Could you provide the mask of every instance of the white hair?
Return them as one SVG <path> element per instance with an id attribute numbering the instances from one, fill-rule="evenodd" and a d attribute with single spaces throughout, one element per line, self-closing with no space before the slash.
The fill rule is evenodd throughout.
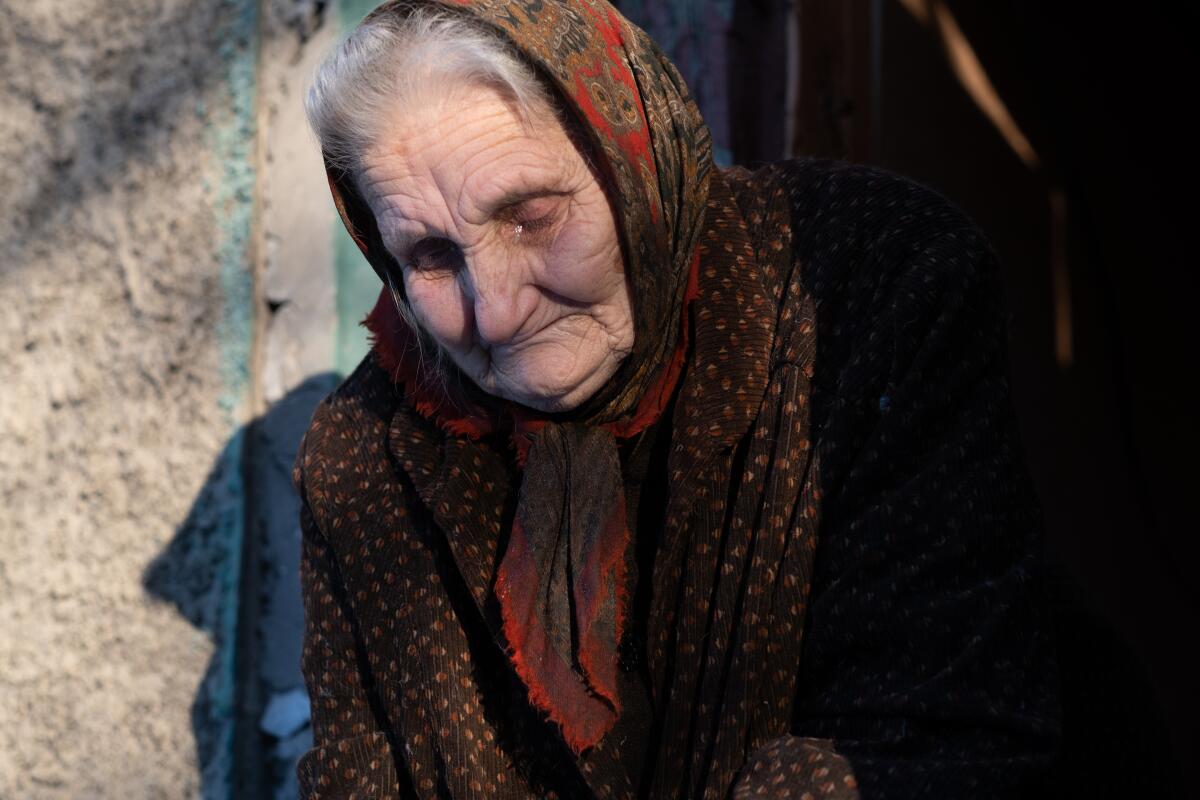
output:
<path id="1" fill-rule="evenodd" d="M 317 70 L 305 98 L 305 111 L 327 160 L 355 177 L 360 170 L 362 154 L 384 134 L 378 128 L 405 104 L 431 97 L 439 97 L 468 85 L 493 87 L 513 103 L 523 122 L 530 126 L 557 113 L 548 88 L 510 44 L 462 15 L 437 7 L 421 6 L 406 14 L 387 14 L 361 24 L 329 54 Z"/>

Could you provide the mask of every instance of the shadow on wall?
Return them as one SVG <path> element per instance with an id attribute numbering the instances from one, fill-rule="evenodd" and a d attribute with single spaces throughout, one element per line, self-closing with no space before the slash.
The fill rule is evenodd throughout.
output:
<path id="1" fill-rule="evenodd" d="M 341 380 L 334 372 L 311 376 L 230 438 L 214 463 L 189 512 L 167 547 L 144 568 L 142 583 L 147 594 L 171 604 L 198 630 L 213 640 L 213 654 L 196 692 L 190 713 L 203 797 L 295 797 L 295 762 L 310 745 L 308 700 L 300 669 L 303 615 L 299 581 L 299 501 L 291 481 L 292 461 L 315 407 Z"/>
<path id="2" fill-rule="evenodd" d="M 92 22 L 75 21 L 90 32 L 63 33 L 57 26 L 40 24 L 38 13 L 7 13 L 0 4 L 0 24 L 11 26 L 9 34 L 36 56 L 9 76 L 18 97 L 28 98 L 40 129 L 35 136 L 19 142 L 28 165 L 21 175 L 31 190 L 14 192 L 13 206 L 5 209 L 19 248 L 41 242 L 99 195 L 115 191 L 140 192 L 143 172 L 160 179 L 193 181 L 195 153 L 185 149 L 199 138 L 208 137 L 207 148 L 228 157 L 216 169 L 246 171 L 249 117 L 256 90 L 253 53 L 262 30 L 257 22 L 258 4 L 247 0 L 157 3 L 157 15 L 135 15 L 120 7 Z M 273 13 L 272 35 L 291 34 L 300 47 L 325 23 L 326 0 L 285 0 Z M 33 266 L 31 259 L 13 258 L 0 265 L 0 273 Z"/>

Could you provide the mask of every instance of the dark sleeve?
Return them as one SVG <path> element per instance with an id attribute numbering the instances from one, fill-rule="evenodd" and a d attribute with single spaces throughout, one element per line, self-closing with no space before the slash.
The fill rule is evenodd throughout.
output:
<path id="1" fill-rule="evenodd" d="M 814 381 L 813 416 L 822 487 L 821 523 L 792 730 L 794 736 L 824 742 L 848 761 L 863 799 L 1026 797 L 1055 753 L 1059 732 L 1056 671 L 1042 591 L 1042 522 L 1020 447 L 1009 392 L 1005 314 L 999 262 L 989 242 L 968 219 L 949 214 L 961 224 L 942 227 L 891 263 L 878 253 L 853 265 L 814 267 L 818 301 L 818 359 Z"/>
<path id="2" fill-rule="evenodd" d="M 335 550 L 322 530 L 328 494 L 321 459 L 313 455 L 309 440 L 316 435 L 310 428 L 297 458 L 292 478 L 301 496 L 301 542 L 300 581 L 305 616 L 301 666 L 312 708 L 313 747 L 301 757 L 296 768 L 301 799 L 399 797 L 396 768 L 385 726 L 381 725 L 368 670 L 362 668 L 365 658 L 355 616 L 339 571 Z M 314 421 L 320 427 L 320 409 Z"/>

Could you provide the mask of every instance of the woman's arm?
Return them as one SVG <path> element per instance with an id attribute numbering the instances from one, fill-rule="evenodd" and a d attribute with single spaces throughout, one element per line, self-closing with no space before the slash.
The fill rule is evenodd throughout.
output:
<path id="1" fill-rule="evenodd" d="M 851 327 L 850 357 L 839 366 L 821 408 L 823 483 L 827 486 L 793 728 L 796 734 L 830 739 L 851 764 L 863 797 L 1024 797 L 1053 756 L 1059 733 L 1056 672 L 1041 589 L 1042 525 L 1039 507 L 1024 463 L 1010 398 L 1003 289 L 997 256 L 981 232 L 971 224 L 939 234 L 893 280 L 876 317 Z"/>
<path id="2" fill-rule="evenodd" d="M 309 484 L 313 479 L 305 469 L 307 436 L 297 458 L 293 479 L 301 497 L 301 546 L 300 577 L 305 619 L 301 665 L 312 707 L 313 748 L 303 755 L 296 766 L 301 798 L 391 798 L 400 796 L 396 767 L 382 710 L 372 684 L 360 633 L 340 574 L 335 553 L 319 525 L 310 504 Z"/>
<path id="3" fill-rule="evenodd" d="M 1003 289 L 996 255 L 980 230 L 938 198 L 937 218 L 961 223 L 943 227 L 899 261 L 880 255 L 836 267 L 811 262 L 819 309 L 818 359 L 812 418 L 821 466 L 822 514 L 791 735 L 769 742 L 750 757 L 734 796 L 772 796 L 780 785 L 830 798 L 972 798 L 1032 796 L 1040 775 L 1054 757 L 1059 735 L 1057 672 L 1041 588 L 1042 521 L 1019 443 L 1009 390 Z"/>

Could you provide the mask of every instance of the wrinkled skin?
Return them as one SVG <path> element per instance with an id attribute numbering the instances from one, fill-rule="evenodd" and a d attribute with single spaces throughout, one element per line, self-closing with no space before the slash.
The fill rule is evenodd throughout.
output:
<path id="1" fill-rule="evenodd" d="M 384 245 L 402 266 L 404 287 L 415 317 L 459 367 L 486 392 L 544 411 L 567 411 L 579 405 L 604 385 L 633 347 L 634 331 L 630 294 L 612 208 L 598 179 L 558 121 L 548 117 L 528 127 L 495 89 L 466 86 L 451 94 L 429 95 L 396 109 L 379 129 L 387 131 L 363 154 L 358 186 L 376 219 Z"/>

